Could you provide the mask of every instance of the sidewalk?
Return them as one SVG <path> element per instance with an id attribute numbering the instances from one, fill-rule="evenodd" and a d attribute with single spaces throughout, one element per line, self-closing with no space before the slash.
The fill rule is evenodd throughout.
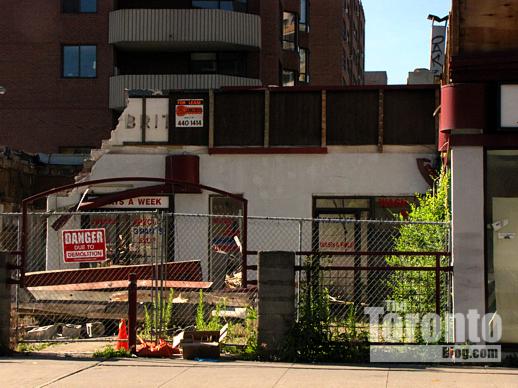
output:
<path id="1" fill-rule="evenodd" d="M 315 365 L 232 361 L 220 362 L 196 362 L 181 360 L 126 359 L 105 361 L 86 359 L 30 358 L 13 357 L 0 359 L 0 379 L 2 387 L 86 387 L 90 388 L 113 387 L 208 387 L 212 388 L 257 387 L 405 387 L 518 387 L 518 369 L 490 368 L 459 368 L 387 367 Z"/>

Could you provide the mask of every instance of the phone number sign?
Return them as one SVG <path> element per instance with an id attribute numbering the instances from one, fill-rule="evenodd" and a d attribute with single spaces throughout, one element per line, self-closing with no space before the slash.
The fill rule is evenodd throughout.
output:
<path id="1" fill-rule="evenodd" d="M 202 128 L 204 125 L 204 108 L 203 99 L 180 99 L 176 101 L 175 113 L 176 123 L 176 127 L 180 127 L 185 128 L 195 127 Z"/>
<path id="2" fill-rule="evenodd" d="M 65 263 L 98 262 L 102 262 L 106 260 L 106 235 L 104 227 L 97 229 L 62 230 L 63 258 Z"/>

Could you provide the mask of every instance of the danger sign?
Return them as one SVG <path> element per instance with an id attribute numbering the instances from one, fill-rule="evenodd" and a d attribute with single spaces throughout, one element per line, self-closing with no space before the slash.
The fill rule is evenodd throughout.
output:
<path id="1" fill-rule="evenodd" d="M 176 119 L 176 127 L 204 127 L 204 110 L 203 99 L 180 99 L 176 101 L 175 115 Z"/>
<path id="2" fill-rule="evenodd" d="M 105 228 L 99 229 L 63 230 L 62 234 L 63 248 L 63 258 L 65 263 L 92 262 L 102 262 L 106 260 L 106 237 Z"/>

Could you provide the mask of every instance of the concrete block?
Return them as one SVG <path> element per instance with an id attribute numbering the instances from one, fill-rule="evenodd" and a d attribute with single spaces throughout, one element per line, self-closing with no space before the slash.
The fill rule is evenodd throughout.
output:
<path id="1" fill-rule="evenodd" d="M 62 326 L 62 336 L 66 338 L 80 338 L 81 336 L 81 331 L 82 325 L 77 325 L 67 324 Z"/>
<path id="2" fill-rule="evenodd" d="M 263 347 L 270 353 L 275 353 L 278 348 L 284 341 L 285 336 L 295 319 L 295 257 L 294 253 L 286 252 L 260 252 L 258 260 L 258 341 L 261 347 Z"/>
<path id="3" fill-rule="evenodd" d="M 43 326 L 35 328 L 31 330 L 25 335 L 24 340 L 31 340 L 42 341 L 52 339 L 57 335 L 58 329 L 61 327 L 58 325 L 50 325 L 46 326 Z"/>
<path id="4" fill-rule="evenodd" d="M 287 282 L 293 282 L 294 284 L 295 278 L 295 271 L 289 271 L 281 270 L 277 268 L 273 267 L 264 267 L 264 263 L 262 268 L 260 263 L 259 265 L 258 274 L 258 278 L 263 280 L 268 283 L 275 282 L 282 282 L 282 284 L 287 284 Z"/>
<path id="5" fill-rule="evenodd" d="M 263 266 L 270 268 L 288 269 L 292 269 L 294 264 L 294 252 L 272 251 L 274 252 L 260 252 L 258 253 L 260 263 L 262 261 Z"/>
<path id="6" fill-rule="evenodd" d="M 277 330 L 278 332 L 282 332 L 292 326 L 293 322 L 289 314 L 267 314 L 265 315 L 258 315 L 258 326 L 261 331 L 268 332 Z"/>
<path id="7" fill-rule="evenodd" d="M 295 312 L 294 301 L 290 302 L 280 301 L 272 301 L 264 302 L 259 301 L 258 309 L 258 313 L 263 315 L 270 314 L 274 314 L 289 315 Z"/>

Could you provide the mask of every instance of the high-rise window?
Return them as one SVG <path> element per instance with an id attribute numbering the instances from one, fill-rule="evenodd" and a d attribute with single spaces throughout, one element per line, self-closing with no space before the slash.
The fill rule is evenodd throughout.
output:
<path id="1" fill-rule="evenodd" d="M 97 0 L 62 0 L 62 13 L 93 13 L 97 12 Z"/>
<path id="2" fill-rule="evenodd" d="M 283 19 L 282 42 L 282 48 L 289 50 L 295 50 L 297 46 L 297 25 L 296 14 L 288 12 L 283 12 Z"/>
<path id="3" fill-rule="evenodd" d="M 309 29 L 309 15 L 308 0 L 300 0 L 300 5 L 299 26 L 299 30 L 302 31 L 308 31 Z"/>
<path id="4" fill-rule="evenodd" d="M 246 56 L 244 53 L 234 52 L 222 52 L 218 53 L 212 52 L 199 52 L 190 54 L 191 64 L 190 69 L 193 74 L 221 74 L 239 76 L 244 76 L 246 72 Z"/>
<path id="5" fill-rule="evenodd" d="M 248 0 L 192 0 L 192 8 L 213 9 L 220 9 L 232 11 L 245 12 L 247 11 L 247 4 Z"/>
<path id="6" fill-rule="evenodd" d="M 309 83 L 309 53 L 307 49 L 301 48 L 300 47 L 299 54 L 299 61 L 300 65 L 299 72 L 299 82 L 304 83 Z"/>
<path id="7" fill-rule="evenodd" d="M 96 45 L 64 45 L 62 53 L 62 59 L 63 77 L 68 78 L 96 78 Z"/>
<path id="8" fill-rule="evenodd" d="M 295 86 L 295 71 L 289 70 L 285 70 L 285 68 L 282 72 L 282 86 Z"/>

